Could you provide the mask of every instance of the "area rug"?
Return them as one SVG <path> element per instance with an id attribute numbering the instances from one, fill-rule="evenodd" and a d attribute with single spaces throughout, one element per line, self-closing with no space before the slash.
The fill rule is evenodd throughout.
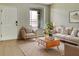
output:
<path id="1" fill-rule="evenodd" d="M 57 47 L 52 48 L 48 49 L 46 49 L 42 46 L 38 46 L 37 42 L 33 40 L 27 40 L 29 41 L 25 41 L 21 43 L 19 43 L 20 50 L 21 49 L 25 55 L 26 56 L 58 56 L 63 55 L 64 51 L 63 53 L 63 49 L 59 50 L 61 51 L 61 55 L 59 52 L 57 48 Z M 63 45 L 62 46 L 63 48 Z"/>

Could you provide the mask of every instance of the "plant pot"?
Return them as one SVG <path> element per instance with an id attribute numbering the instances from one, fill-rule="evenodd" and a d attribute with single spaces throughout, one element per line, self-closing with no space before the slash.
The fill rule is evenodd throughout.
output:
<path id="1" fill-rule="evenodd" d="M 49 34 L 50 37 L 52 37 L 52 34 Z"/>

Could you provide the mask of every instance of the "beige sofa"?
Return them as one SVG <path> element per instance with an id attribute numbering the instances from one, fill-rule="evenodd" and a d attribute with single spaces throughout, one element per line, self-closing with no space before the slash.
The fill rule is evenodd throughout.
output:
<path id="1" fill-rule="evenodd" d="M 65 48 L 64 53 L 65 51 L 64 55 L 67 56 L 79 56 L 79 47 L 77 46 L 76 46 L 69 44 L 66 43 L 64 44 Z"/>
<path id="2" fill-rule="evenodd" d="M 72 43 L 79 45 L 79 37 L 75 37 L 70 35 L 61 34 L 58 33 L 54 34 L 54 37 L 60 38 L 60 40 L 66 41 Z"/>
<path id="3" fill-rule="evenodd" d="M 61 40 L 66 41 L 66 42 L 75 43 L 76 44 L 79 45 L 79 36 L 76 36 L 76 33 L 79 35 L 79 29 L 78 28 L 74 29 L 74 28 L 72 30 L 70 29 L 71 30 L 71 33 L 69 34 L 66 32 L 65 27 L 64 30 L 61 29 L 60 32 L 56 33 L 53 34 L 54 37 L 60 38 Z M 62 32 L 62 31 L 64 31 Z M 56 30 L 56 29 L 55 29 Z M 64 33 L 63 33 L 64 32 Z M 78 33 L 77 33 L 78 32 Z"/>

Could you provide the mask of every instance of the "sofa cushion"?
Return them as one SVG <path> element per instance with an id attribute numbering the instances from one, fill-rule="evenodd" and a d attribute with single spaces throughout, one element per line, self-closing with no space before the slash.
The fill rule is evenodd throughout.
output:
<path id="1" fill-rule="evenodd" d="M 56 37 L 64 39 L 70 39 L 70 35 L 62 34 L 57 33 L 53 35 L 55 36 L 53 37 Z"/>
<path id="2" fill-rule="evenodd" d="M 27 38 L 32 38 L 37 36 L 33 33 L 28 33 L 26 34 Z"/>

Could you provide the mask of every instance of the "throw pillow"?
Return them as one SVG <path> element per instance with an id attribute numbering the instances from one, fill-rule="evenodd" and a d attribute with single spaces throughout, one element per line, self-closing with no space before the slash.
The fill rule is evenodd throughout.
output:
<path id="1" fill-rule="evenodd" d="M 77 37 L 79 37 L 79 29 L 77 32 Z"/>
<path id="2" fill-rule="evenodd" d="M 55 27 L 55 31 L 56 33 L 60 33 L 63 34 L 63 27 L 59 26 L 57 27 Z"/>
<path id="3" fill-rule="evenodd" d="M 79 31 L 77 34 L 77 37 L 79 37 Z"/>
<path id="4" fill-rule="evenodd" d="M 73 27 L 65 27 L 64 32 L 64 34 L 70 35 L 73 29 Z"/>
<path id="5" fill-rule="evenodd" d="M 75 36 L 76 38 L 78 30 L 74 28 L 72 31 L 71 36 Z"/>

